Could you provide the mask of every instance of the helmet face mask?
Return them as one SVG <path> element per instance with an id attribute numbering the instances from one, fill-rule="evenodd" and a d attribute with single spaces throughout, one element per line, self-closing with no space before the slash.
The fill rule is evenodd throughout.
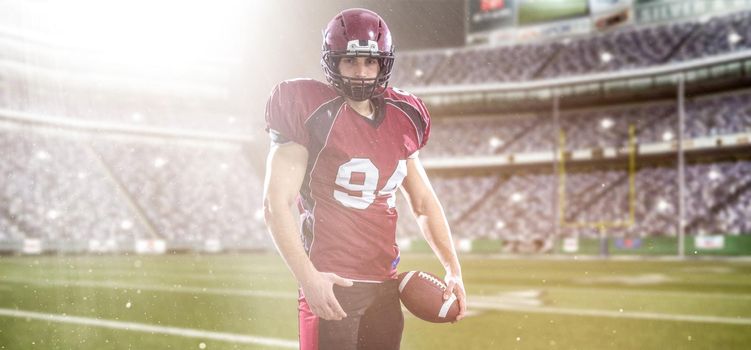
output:
<path id="1" fill-rule="evenodd" d="M 342 12 L 329 22 L 324 34 L 321 64 L 327 80 L 339 94 L 356 101 L 367 100 L 385 93 L 394 63 L 394 50 L 391 41 L 391 35 L 385 23 L 378 15 L 371 11 L 363 9 L 350 9 Z M 376 78 L 362 78 L 343 76 L 339 70 L 339 62 L 344 57 L 367 57 L 376 58 L 379 63 L 379 70 Z"/>

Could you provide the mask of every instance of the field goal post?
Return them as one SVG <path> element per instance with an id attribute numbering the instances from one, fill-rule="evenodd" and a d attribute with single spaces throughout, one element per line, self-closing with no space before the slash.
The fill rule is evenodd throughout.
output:
<path id="1" fill-rule="evenodd" d="M 566 134 L 563 130 L 559 130 L 559 148 L 560 165 L 558 168 L 558 213 L 559 223 L 562 227 L 577 228 L 586 227 L 595 228 L 599 231 L 600 245 L 600 254 L 603 256 L 609 256 L 609 240 L 608 229 L 615 228 L 628 228 L 633 226 L 635 221 L 635 192 L 636 153 L 635 132 L 635 128 L 633 124 L 629 124 L 628 132 L 628 217 L 626 220 L 610 221 L 605 220 L 592 222 L 582 221 L 567 221 L 565 216 L 566 200 L 566 193 L 565 189 L 566 181 Z M 579 235 L 578 230 L 575 237 L 578 241 Z"/>

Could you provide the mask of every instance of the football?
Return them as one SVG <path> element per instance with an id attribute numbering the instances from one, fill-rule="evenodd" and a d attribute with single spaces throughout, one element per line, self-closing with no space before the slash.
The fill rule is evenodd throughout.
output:
<path id="1" fill-rule="evenodd" d="M 442 323 L 455 321 L 459 311 L 459 306 L 456 296 L 452 293 L 449 299 L 443 301 L 443 294 L 447 287 L 443 280 L 432 274 L 427 272 L 417 271 L 402 272 L 398 277 L 400 299 L 403 304 L 412 314 L 425 321 L 436 323 Z"/>

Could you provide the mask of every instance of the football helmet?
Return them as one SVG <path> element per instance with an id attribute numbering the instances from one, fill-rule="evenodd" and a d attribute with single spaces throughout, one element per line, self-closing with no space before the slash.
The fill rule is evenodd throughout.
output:
<path id="1" fill-rule="evenodd" d="M 323 33 L 323 43 L 321 64 L 327 81 L 341 94 L 355 101 L 362 101 L 381 95 L 387 88 L 394 61 L 394 49 L 390 32 L 384 20 L 377 13 L 364 9 L 356 8 L 342 11 L 329 22 Z M 366 79 L 343 76 L 338 69 L 339 60 L 344 56 L 355 57 L 374 57 L 378 59 L 379 65 L 378 75 L 374 78 Z"/>

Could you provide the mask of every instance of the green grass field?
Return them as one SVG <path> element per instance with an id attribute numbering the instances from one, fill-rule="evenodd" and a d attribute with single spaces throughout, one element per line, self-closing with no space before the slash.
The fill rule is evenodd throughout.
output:
<path id="1" fill-rule="evenodd" d="M 297 334 L 295 282 L 277 255 L 202 255 L 70 257 L 66 256 L 0 257 L 0 349 L 266 349 L 295 348 Z M 498 259 L 480 256 L 462 257 L 466 285 L 470 298 L 470 317 L 456 324 L 429 324 L 407 315 L 402 349 L 746 349 L 751 347 L 751 261 L 698 261 L 573 259 Z M 440 272 L 438 263 L 429 255 L 405 255 L 399 270 L 417 269 Z"/>

